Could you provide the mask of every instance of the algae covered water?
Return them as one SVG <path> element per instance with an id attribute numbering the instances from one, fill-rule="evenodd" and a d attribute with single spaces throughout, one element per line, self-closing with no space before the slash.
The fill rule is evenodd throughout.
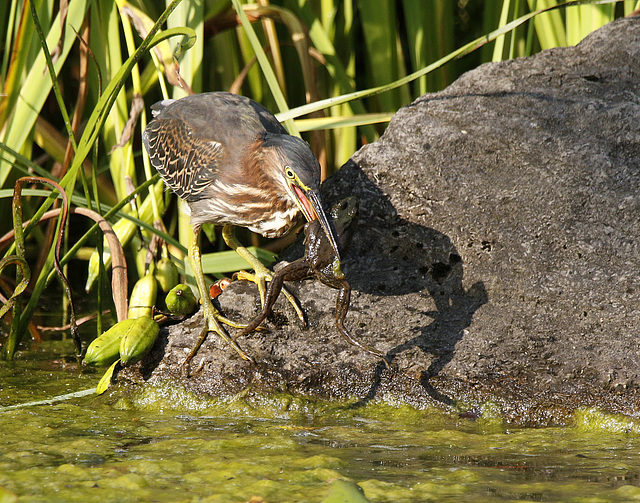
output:
<path id="1" fill-rule="evenodd" d="M 88 396 L 43 406 L 27 407 L 0 411 L 0 501 L 41 502 L 124 502 L 143 501 L 172 502 L 297 502 L 544 501 L 599 502 L 640 500 L 640 441 L 637 424 L 628 419 L 605 415 L 592 410 L 577 412 L 574 426 L 558 428 L 518 429 L 502 423 L 499 412 L 488 403 L 479 419 L 466 419 L 445 410 L 416 410 L 403 405 L 319 402 L 282 396 L 267 400 L 246 396 L 222 403 L 207 402 L 169 388 L 143 389 L 133 393 L 117 388 L 107 396 Z M 53 359 L 58 352 L 44 349 L 11 363 L 0 362 L 0 407 L 32 401 L 96 386 L 100 373 L 79 375 L 74 365 Z"/>

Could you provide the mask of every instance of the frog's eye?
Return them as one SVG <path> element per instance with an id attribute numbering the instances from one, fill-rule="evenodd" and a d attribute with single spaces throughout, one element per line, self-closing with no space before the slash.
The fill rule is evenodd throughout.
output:
<path id="1" fill-rule="evenodd" d="M 285 166 L 285 175 L 290 179 L 295 179 L 295 174 L 293 170 L 290 166 Z"/>

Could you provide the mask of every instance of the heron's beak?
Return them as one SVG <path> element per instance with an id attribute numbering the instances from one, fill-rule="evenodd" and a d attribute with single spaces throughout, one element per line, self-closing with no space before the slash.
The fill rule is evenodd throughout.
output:
<path id="1" fill-rule="evenodd" d="M 291 184 L 299 204 L 307 221 L 318 219 L 336 254 L 336 256 L 340 261 L 340 254 L 336 239 L 326 216 L 322 208 L 319 196 L 315 191 L 310 189 L 305 192 L 303 192 L 297 185 Z"/>

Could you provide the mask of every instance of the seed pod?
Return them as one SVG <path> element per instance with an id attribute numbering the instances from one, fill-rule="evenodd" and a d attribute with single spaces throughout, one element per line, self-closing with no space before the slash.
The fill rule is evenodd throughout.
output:
<path id="1" fill-rule="evenodd" d="M 89 365 L 104 366 L 109 365 L 118 359 L 121 340 L 127 329 L 133 326 L 135 320 L 128 319 L 117 323 L 108 330 L 91 342 L 87 349 L 83 363 Z"/>
<path id="2" fill-rule="evenodd" d="M 135 319 L 134 324 L 130 327 L 121 339 L 119 351 L 120 353 L 121 365 L 125 366 L 138 361 L 153 347 L 159 332 L 159 326 L 154 320 L 146 316 Z"/>
<path id="3" fill-rule="evenodd" d="M 136 282 L 132 291 L 129 302 L 128 319 L 135 319 L 143 316 L 152 317 L 152 309 L 155 304 L 157 295 L 157 282 L 155 278 L 152 274 L 147 274 Z"/>
<path id="4" fill-rule="evenodd" d="M 152 259 L 149 264 L 146 263 L 147 257 L 149 250 L 145 247 L 141 247 L 135 254 L 135 264 L 137 273 L 140 278 L 144 276 L 149 273 L 154 274 L 155 263 Z"/>
<path id="5" fill-rule="evenodd" d="M 185 316 L 193 313 L 197 309 L 198 303 L 190 287 L 185 284 L 179 284 L 170 290 L 165 299 L 166 306 L 170 313 L 177 316 Z"/>
<path id="6" fill-rule="evenodd" d="M 172 261 L 167 258 L 163 258 L 157 262 L 154 273 L 153 273 L 161 289 L 164 293 L 168 292 L 179 283 L 179 275 L 177 267 Z"/>

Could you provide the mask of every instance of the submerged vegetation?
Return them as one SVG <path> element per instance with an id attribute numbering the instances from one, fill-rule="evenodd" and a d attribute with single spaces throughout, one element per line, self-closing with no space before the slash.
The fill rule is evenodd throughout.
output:
<path id="1" fill-rule="evenodd" d="M 0 223 L 0 330 L 3 356 L 10 360 L 27 333 L 36 340 L 41 336 L 33 318 L 45 295 L 62 295 L 63 325 L 68 323 L 79 356 L 83 343 L 76 328 L 82 314 L 74 301 L 74 291 L 83 283 L 91 299 L 90 312 L 97 312 L 96 333 L 127 316 L 128 282 L 154 273 L 169 258 L 188 277 L 183 258 L 191 233 L 181 205 L 164 188 L 142 151 L 140 135 L 147 123 L 149 106 L 160 99 L 181 97 L 194 92 L 226 90 L 250 96 L 275 112 L 292 134 L 302 134 L 309 141 L 327 176 L 341 165 L 362 144 L 376 140 L 395 111 L 422 94 L 442 89 L 465 71 L 483 62 L 530 55 L 542 49 L 576 43 L 593 30 L 640 7 L 639 1 L 599 2 L 540 0 L 373 0 L 258 0 L 255 4 L 239 0 L 167 0 L 164 9 L 151 0 L 69 0 L 10 0 L 0 8 L 0 214 L 7 216 Z M 213 228 L 205 229 L 215 253 L 204 257 L 205 272 L 216 275 L 245 267 L 236 257 L 219 250 Z M 277 251 L 284 243 L 266 244 L 246 235 L 254 245 Z M 261 259 L 270 260 L 271 252 L 258 248 Z M 57 277 L 63 289 L 47 288 Z M 111 311 L 110 320 L 102 320 L 102 312 Z"/>
<path id="2" fill-rule="evenodd" d="M 146 501 L 277 502 L 366 502 L 464 501 L 495 502 L 516 501 L 619 502 L 635 501 L 640 495 L 637 478 L 640 471 L 638 421 L 589 409 L 579 409 L 563 427 L 519 428 L 500 419 L 497 404 L 483 404 L 481 418 L 474 419 L 438 409 L 418 410 L 412 406 L 369 402 L 366 406 L 307 399 L 288 395 L 265 398 L 248 395 L 225 401 L 207 400 L 174 387 L 160 385 L 134 389 L 128 386 L 110 400 L 88 396 L 44 407 L 0 408 L 0 501 L 42 501 L 123 502 Z M 66 369 L 52 369 L 47 361 L 60 351 L 61 341 L 46 341 L 42 346 L 47 355 L 30 354 L 11 365 L 0 366 L 0 404 L 53 396 L 95 382 L 95 376 L 70 374 Z"/>

